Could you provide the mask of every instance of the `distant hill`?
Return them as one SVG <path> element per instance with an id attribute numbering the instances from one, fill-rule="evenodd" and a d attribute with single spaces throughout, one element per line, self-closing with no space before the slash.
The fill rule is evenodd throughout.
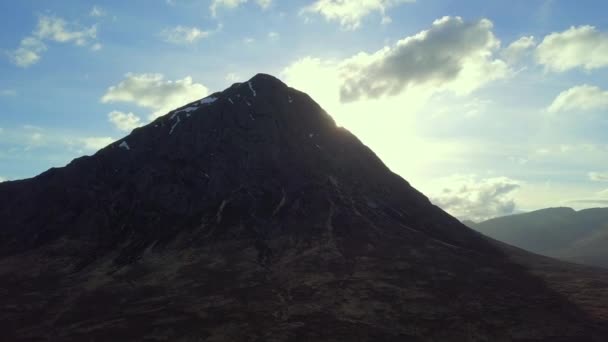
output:
<path id="1" fill-rule="evenodd" d="M 608 268 L 608 208 L 598 208 L 576 211 L 569 207 L 543 209 L 527 213 L 497 218 L 478 223 L 468 221 L 463 223 L 488 236 L 503 242 L 537 253 L 569 261 Z"/>

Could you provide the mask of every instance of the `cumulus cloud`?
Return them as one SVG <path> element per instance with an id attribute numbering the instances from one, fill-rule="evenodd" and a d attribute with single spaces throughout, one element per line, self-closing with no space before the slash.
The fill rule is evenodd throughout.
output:
<path id="1" fill-rule="evenodd" d="M 536 42 L 534 36 L 524 36 L 513 42 L 501 53 L 507 62 L 513 63 L 517 62 L 531 52 L 532 48 L 536 46 Z"/>
<path id="2" fill-rule="evenodd" d="M 243 79 L 237 74 L 235 73 L 228 73 L 225 78 L 225 80 L 232 84 L 232 83 L 236 83 Z"/>
<path id="3" fill-rule="evenodd" d="M 465 98 L 461 100 L 451 97 L 444 104 L 441 98 L 434 98 L 429 110 L 424 112 L 428 112 L 428 118 L 434 120 L 439 119 L 444 121 L 454 116 L 454 113 L 460 113 L 459 118 L 470 119 L 477 119 L 489 112 L 491 107 L 495 105 L 493 101 L 474 97 L 472 98 Z"/>
<path id="4" fill-rule="evenodd" d="M 208 88 L 199 83 L 194 83 L 190 75 L 184 78 L 176 81 L 166 80 L 162 74 L 154 74 L 150 73 L 140 74 L 127 73 L 124 80 L 117 85 L 109 87 L 101 99 L 102 103 L 107 103 L 124 102 L 136 104 L 138 106 L 154 110 L 150 117 L 152 119 L 165 114 L 170 111 L 178 107 L 206 96 L 208 93 Z"/>
<path id="5" fill-rule="evenodd" d="M 102 17 L 106 15 L 107 14 L 105 10 L 102 8 L 96 5 L 94 5 L 89 14 L 90 16 L 95 17 Z"/>
<path id="6" fill-rule="evenodd" d="M 78 139 L 80 143 L 82 143 L 84 149 L 91 151 L 96 151 L 107 146 L 108 145 L 114 142 L 114 139 L 110 137 L 84 137 L 86 138 L 82 138 Z"/>
<path id="7" fill-rule="evenodd" d="M 36 38 L 32 37 L 27 37 L 23 39 L 22 38 L 19 48 L 10 53 L 11 59 L 14 64 L 20 67 L 26 68 L 38 62 L 41 58 L 42 53 L 47 50 L 46 46 L 43 42 Z"/>
<path id="8" fill-rule="evenodd" d="M 130 112 L 126 113 L 118 111 L 113 111 L 108 114 L 108 118 L 111 123 L 118 129 L 124 131 L 130 131 L 142 125 L 141 118 Z"/>
<path id="9" fill-rule="evenodd" d="M 44 40 L 48 40 L 61 43 L 67 43 L 72 42 L 80 46 L 85 45 L 91 41 L 96 39 L 97 30 L 96 25 L 86 28 L 82 28 L 72 24 L 69 24 L 61 18 L 50 16 L 40 16 L 38 23 L 38 27 L 34 34 L 38 38 Z"/>
<path id="10" fill-rule="evenodd" d="M 608 172 L 590 172 L 588 175 L 590 180 L 600 182 L 608 182 Z"/>
<path id="11" fill-rule="evenodd" d="M 210 10 L 213 16 L 216 16 L 218 8 L 234 9 L 242 4 L 247 2 L 247 0 L 213 0 L 212 4 L 210 6 Z"/>
<path id="12" fill-rule="evenodd" d="M 387 155 L 395 154 L 394 144 L 387 144 L 385 132 L 392 131 L 400 136 L 409 136 L 408 143 L 428 134 L 421 131 L 421 122 L 420 117 L 436 111 L 439 106 L 437 100 L 445 101 L 445 107 L 449 109 L 449 103 L 466 103 L 473 91 L 500 77 L 508 77 L 514 72 L 502 61 L 495 62 L 489 57 L 471 57 L 465 62 L 462 70 L 449 80 L 439 78 L 434 73 L 434 68 L 428 67 L 421 61 L 411 68 L 426 69 L 429 76 L 425 77 L 414 69 L 408 74 L 397 70 L 395 75 L 373 74 L 372 68 L 362 68 L 362 62 L 354 64 L 353 60 L 372 55 L 362 52 L 344 59 L 326 59 L 309 56 L 293 61 L 282 70 L 281 77 L 289 84 L 308 93 L 331 114 L 340 125 L 347 127 L 366 142 Z M 480 100 L 469 105 L 450 109 L 451 117 L 484 118 L 485 106 L 489 106 L 483 96 L 472 94 L 472 98 Z M 378 92 L 368 94 L 362 90 L 357 93 L 352 92 L 357 84 L 352 82 L 353 75 L 366 75 L 369 81 L 382 85 L 384 78 L 394 81 L 395 86 L 391 88 L 383 87 Z M 376 120 L 374 129 L 370 129 L 369 113 L 382 113 L 384 120 Z M 449 150 L 444 143 L 440 148 L 426 140 L 428 147 L 438 152 Z M 428 154 L 420 153 L 419 149 L 415 149 L 411 152 L 416 154 L 421 158 L 427 158 Z M 386 68 L 377 58 L 378 69 Z M 465 124 L 458 121 L 451 121 L 449 127 L 455 127 L 452 123 Z M 383 50 L 397 51 L 397 47 L 390 47 Z M 437 134 L 438 129 L 433 129 L 433 135 Z M 479 120 L 467 120 L 467 122 L 476 122 Z M 496 70 L 491 67 L 500 65 Z M 481 59 L 482 63 L 474 64 Z M 443 68 L 438 64 L 437 69 Z M 411 61 L 403 63 L 408 65 Z"/>
<path id="13" fill-rule="evenodd" d="M 536 55 L 537 62 L 545 66 L 550 70 L 554 71 L 561 72 L 580 67 L 589 70 L 608 66 L 608 33 L 599 31 L 593 26 L 584 26 L 572 27 L 565 31 L 551 34 L 545 37 L 542 42 L 537 48 Z"/>
<path id="14" fill-rule="evenodd" d="M 115 139 L 111 137 L 102 137 L 94 136 L 82 137 L 76 136 L 66 137 L 59 134 L 59 132 L 44 130 L 46 129 L 38 128 L 39 131 L 31 133 L 30 135 L 25 137 L 27 144 L 26 151 L 35 147 L 46 147 L 50 145 L 66 145 L 72 147 L 78 147 L 79 151 L 83 152 L 86 151 L 96 151 L 112 143 Z"/>
<path id="15" fill-rule="evenodd" d="M 12 135 L 17 135 L 21 143 L 25 145 L 25 150 L 29 150 L 38 147 L 43 146 L 53 140 L 53 136 L 40 127 L 31 125 L 24 125 L 19 129 L 15 129 Z"/>
<path id="16" fill-rule="evenodd" d="M 268 33 L 268 38 L 271 40 L 278 40 L 280 38 L 280 34 L 277 32 L 272 31 Z"/>
<path id="17" fill-rule="evenodd" d="M 25 68 L 39 62 L 42 53 L 47 50 L 47 46 L 44 42 L 68 43 L 72 43 L 78 46 L 87 46 L 96 40 L 97 29 L 96 25 L 89 27 L 81 27 L 77 25 L 68 23 L 64 19 L 54 16 L 40 16 L 38 21 L 37 28 L 33 31 L 31 35 L 21 40 L 19 47 L 10 53 L 11 60 L 15 65 Z"/>
<path id="18" fill-rule="evenodd" d="M 203 31 L 196 27 L 175 26 L 177 27 L 164 29 L 161 33 L 163 40 L 169 43 L 176 44 L 191 44 L 201 39 L 208 37 L 212 33 L 209 31 Z"/>
<path id="19" fill-rule="evenodd" d="M 571 111 L 587 111 L 608 109 L 608 91 L 605 91 L 596 86 L 584 84 L 585 85 L 576 86 L 562 92 L 557 96 L 547 110 L 552 113 Z"/>
<path id="20" fill-rule="evenodd" d="M 11 97 L 13 97 L 17 95 L 17 93 L 15 90 L 11 89 L 2 89 L 4 90 L 0 90 L 0 96 Z M 3 129 L 0 129 L 0 134 L 2 130 Z"/>
<path id="21" fill-rule="evenodd" d="M 521 187 L 518 181 L 505 177 L 497 177 L 481 179 L 474 176 L 454 176 L 446 180 L 448 185 L 439 193 L 431 198 L 432 202 L 462 220 L 472 220 L 477 222 L 500 216 L 508 215 L 514 213 L 517 204 L 513 198 L 513 193 Z"/>
<path id="22" fill-rule="evenodd" d="M 506 77 L 511 71 L 504 61 L 494 58 L 493 54 L 500 46 L 500 42 L 492 33 L 493 23 L 485 18 L 474 22 L 465 22 L 461 17 L 444 17 L 433 22 L 432 27 L 413 36 L 404 38 L 391 47 L 386 47 L 372 54 L 363 52 L 345 61 L 341 67 L 342 76 L 344 80 L 341 89 L 341 98 L 343 102 L 358 100 L 363 97 L 376 98 L 386 95 L 398 95 L 410 86 L 423 85 L 447 89 L 460 94 L 467 94 L 490 81 Z"/>
<path id="23" fill-rule="evenodd" d="M 608 199 L 579 199 L 577 200 L 571 200 L 570 203 L 581 204 L 585 205 L 585 207 L 588 207 L 589 205 L 593 205 L 608 206 Z"/>
<path id="24" fill-rule="evenodd" d="M 214 18 L 217 14 L 218 9 L 222 8 L 227 9 L 234 9 L 248 2 L 248 0 L 213 0 L 210 6 L 210 10 Z M 272 4 L 272 0 L 255 0 L 256 4 L 261 8 L 266 10 Z"/>
<path id="25" fill-rule="evenodd" d="M 267 9 L 272 4 L 272 0 L 256 0 L 256 3 L 263 9 Z"/>
<path id="26" fill-rule="evenodd" d="M 591 206 L 604 206 L 608 205 L 608 189 L 603 189 L 603 190 L 590 194 L 586 194 L 587 196 L 583 198 L 579 198 L 567 201 L 575 207 L 587 208 Z M 593 172 L 588 174 L 592 180 L 600 182 L 608 182 L 608 173 L 597 173 Z M 595 178 L 596 175 L 598 179 L 592 179 Z"/>
<path id="27" fill-rule="evenodd" d="M 351 0 L 347 1 L 341 0 L 317 0 L 317 1 L 301 10 L 300 13 L 304 15 L 308 13 L 313 13 L 322 15 L 327 21 L 339 21 L 342 28 L 349 30 L 354 30 L 360 27 L 363 18 L 373 13 L 377 12 L 381 14 L 382 18 L 382 23 L 388 23 L 392 20 L 386 15 L 386 11 L 391 8 L 404 3 L 412 3 L 416 0 Z"/>
<path id="28" fill-rule="evenodd" d="M 72 159 L 75 153 L 81 154 L 93 152 L 112 143 L 116 139 L 106 136 L 91 136 L 83 135 L 78 132 L 60 129 L 41 127 L 31 125 L 15 126 L 2 132 L 0 128 L 0 145 L 11 146 L 11 148 L 7 151 L 0 152 L 0 155 L 9 156 L 17 156 L 22 153 L 34 158 L 46 158 L 48 153 L 54 154 L 58 152 L 65 155 L 66 151 Z"/>

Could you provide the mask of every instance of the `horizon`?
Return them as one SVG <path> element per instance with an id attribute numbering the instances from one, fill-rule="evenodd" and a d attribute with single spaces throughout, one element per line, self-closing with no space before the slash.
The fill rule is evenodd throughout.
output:
<path id="1" fill-rule="evenodd" d="M 427 1 L 387 0 L 352 2 L 350 6 L 329 1 L 161 0 L 150 2 L 79 2 L 68 0 L 42 5 L 35 1 L 0 4 L 4 33 L 0 38 L 3 57 L 0 61 L 0 111 L 0 181 L 30 178 L 52 167 L 61 167 L 78 156 L 94 154 L 97 150 L 171 110 L 264 72 L 273 75 L 292 87 L 307 93 L 341 125 L 355 134 L 379 156 L 385 164 L 445 210 L 462 220 L 478 221 L 551 207 L 592 208 L 608 205 L 608 137 L 604 136 L 608 122 L 602 115 L 608 113 L 608 25 L 602 15 L 608 4 L 592 0 L 589 7 L 549 0 L 487 3 L 477 0 L 462 8 L 448 0 Z"/>

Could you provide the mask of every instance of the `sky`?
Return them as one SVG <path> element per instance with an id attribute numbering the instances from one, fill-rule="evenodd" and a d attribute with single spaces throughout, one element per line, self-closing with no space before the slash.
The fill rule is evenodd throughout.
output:
<path id="1" fill-rule="evenodd" d="M 25 0 L 0 3 L 0 181 L 30 178 L 50 168 L 63 166 L 78 156 L 89 155 L 168 111 L 262 72 L 274 75 L 290 85 L 308 93 L 341 125 L 349 129 L 376 152 L 385 163 L 442 208 L 461 219 L 479 220 L 548 207 L 567 206 L 578 209 L 608 205 L 608 19 L 608 2 L 601 0 L 466 0 L 131 0 L 127 1 Z"/>

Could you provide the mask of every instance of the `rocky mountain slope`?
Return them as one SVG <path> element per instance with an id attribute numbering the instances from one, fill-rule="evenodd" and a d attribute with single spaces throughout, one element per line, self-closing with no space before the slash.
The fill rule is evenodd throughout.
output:
<path id="1" fill-rule="evenodd" d="M 608 268 L 608 208 L 598 208 L 576 211 L 571 208 L 549 208 L 527 213 L 497 218 L 478 223 L 467 223 L 471 228 L 475 229 L 488 236 L 498 240 L 536 253 L 573 262 Z"/>
<path id="2" fill-rule="evenodd" d="M 0 327 L 5 341 L 552 341 L 606 341 L 608 336 L 602 310 L 568 298 L 568 293 L 560 292 L 500 247 L 431 204 L 428 199 L 387 168 L 376 155 L 347 130 L 339 127 L 311 98 L 268 75 L 260 75 L 170 113 L 94 154 L 27 180 L 0 183 Z M 594 283 L 596 287 L 606 288 L 606 283 Z"/>

